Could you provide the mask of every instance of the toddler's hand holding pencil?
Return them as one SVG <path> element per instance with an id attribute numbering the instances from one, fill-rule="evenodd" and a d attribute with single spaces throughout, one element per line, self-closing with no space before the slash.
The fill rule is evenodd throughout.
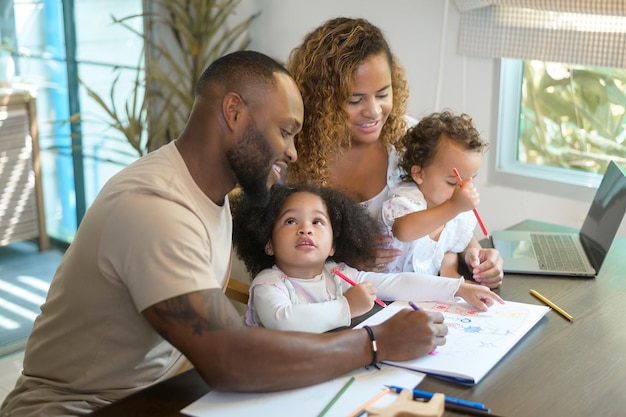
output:
<path id="1" fill-rule="evenodd" d="M 476 209 L 480 202 L 479 194 L 477 189 L 474 187 L 471 177 L 466 181 L 458 183 L 460 186 L 455 188 L 450 200 L 454 205 L 456 209 L 459 213 Z"/>
<path id="2" fill-rule="evenodd" d="M 363 282 L 352 287 L 346 290 L 344 294 L 348 302 L 350 309 L 351 317 L 357 317 L 371 310 L 376 299 L 376 289 L 374 285 L 368 282 Z"/>
<path id="3" fill-rule="evenodd" d="M 488 237 L 488 233 L 480 216 L 477 210 L 474 206 L 473 211 L 484 235 Z M 464 182 L 456 168 L 453 168 L 453 172 L 457 179 L 461 188 L 463 188 L 464 184 Z M 478 204 L 477 202 L 476 205 Z"/>

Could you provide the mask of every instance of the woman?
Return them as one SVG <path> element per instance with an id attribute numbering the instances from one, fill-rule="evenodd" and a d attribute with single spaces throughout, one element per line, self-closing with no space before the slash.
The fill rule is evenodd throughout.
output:
<path id="1" fill-rule="evenodd" d="M 404 70 L 392 52 L 380 29 L 364 19 L 339 17 L 329 20 L 306 35 L 302 43 L 290 53 L 288 68 L 302 92 L 305 109 L 303 130 L 296 136 L 297 161 L 289 168 L 288 183 L 302 182 L 337 188 L 365 206 L 373 217 L 378 218 L 389 190 L 399 181 L 400 173 L 397 167 L 396 147 L 411 121 L 405 116 L 409 94 Z M 465 254 L 466 263 L 471 266 L 473 277 L 491 288 L 498 287 L 502 280 L 502 261 L 497 251 L 486 249 Z M 359 265 L 363 269 L 381 272 L 387 270 L 387 264 L 402 253 L 390 247 L 391 237 L 383 235 L 375 263 L 371 265 Z"/>

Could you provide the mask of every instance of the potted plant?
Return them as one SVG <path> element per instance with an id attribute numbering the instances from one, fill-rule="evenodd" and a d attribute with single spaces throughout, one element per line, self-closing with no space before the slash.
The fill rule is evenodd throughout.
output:
<path id="1" fill-rule="evenodd" d="M 136 73 L 133 86 L 123 108 L 117 107 L 113 99 L 119 75 L 115 78 L 110 91 L 110 100 L 106 100 L 82 82 L 89 96 L 94 99 L 105 112 L 108 126 L 121 132 L 140 157 L 176 138 L 182 130 L 193 103 L 195 82 L 210 63 L 229 52 L 246 49 L 250 42 L 247 30 L 259 13 L 255 13 L 230 27 L 231 20 L 241 0 L 155 0 L 144 2 L 144 12 L 140 15 L 128 16 L 119 19 L 112 16 L 113 21 L 144 40 L 144 49 L 135 69 Z M 129 19 L 144 18 L 144 33 L 140 33 L 128 24 Z M 80 121 L 80 115 L 74 115 L 72 121 Z"/>

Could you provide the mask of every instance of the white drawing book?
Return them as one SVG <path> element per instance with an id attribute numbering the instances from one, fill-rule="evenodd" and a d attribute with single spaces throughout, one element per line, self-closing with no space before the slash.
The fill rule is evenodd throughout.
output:
<path id="1" fill-rule="evenodd" d="M 465 302 L 458 302 L 451 304 L 438 302 L 416 303 L 423 310 L 441 312 L 449 329 L 445 345 L 439 347 L 429 355 L 411 361 L 395 362 L 386 362 L 387 364 L 422 372 L 426 374 L 469 385 L 478 383 L 550 309 L 545 306 L 508 301 L 503 304 L 494 304 L 486 313 L 473 308 Z M 393 315 L 401 309 L 411 308 L 407 302 L 396 301 L 355 327 L 357 328 L 380 323 Z"/>
<path id="2" fill-rule="evenodd" d="M 295 415 L 302 417 L 316 417 L 326 407 L 352 376 L 356 379 L 326 413 L 324 417 L 344 417 L 355 411 L 369 400 L 385 389 L 385 385 L 395 385 L 403 387 L 415 387 L 424 379 L 424 374 L 410 371 L 400 368 L 382 365 L 380 370 L 373 367 L 368 370 L 361 368 L 345 375 L 320 384 L 303 388 L 271 393 L 228 393 L 211 391 L 180 411 L 184 414 L 199 417 L 226 416 L 233 417 L 267 416 L 278 417 L 291 417 Z M 398 397 L 394 394 L 390 394 L 375 403 L 377 407 L 383 407 L 390 404 Z"/>

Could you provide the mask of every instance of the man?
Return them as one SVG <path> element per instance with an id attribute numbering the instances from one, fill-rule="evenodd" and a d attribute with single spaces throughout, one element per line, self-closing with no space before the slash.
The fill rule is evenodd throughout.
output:
<path id="1" fill-rule="evenodd" d="M 186 356 L 213 389 L 239 391 L 274 391 L 318 383 L 371 363 L 374 357 L 372 337 L 377 339 L 377 360 L 403 360 L 423 355 L 445 342 L 446 327 L 441 315 L 405 311 L 373 329 L 372 336 L 364 329 L 317 335 L 246 327 L 223 291 L 229 275 L 231 254 L 231 217 L 227 194 L 238 184 L 261 203 L 267 198 L 267 185 L 278 181 L 288 162 L 296 160 L 294 138 L 303 122 L 303 102 L 295 84 L 284 68 L 263 54 L 247 51 L 225 55 L 206 69 L 196 87 L 195 102 L 185 130 L 178 139 L 125 168 L 107 183 L 88 211 L 53 280 L 48 296 L 26 347 L 23 374 L 3 405 L 0 416 L 82 415 L 175 374 Z"/>

